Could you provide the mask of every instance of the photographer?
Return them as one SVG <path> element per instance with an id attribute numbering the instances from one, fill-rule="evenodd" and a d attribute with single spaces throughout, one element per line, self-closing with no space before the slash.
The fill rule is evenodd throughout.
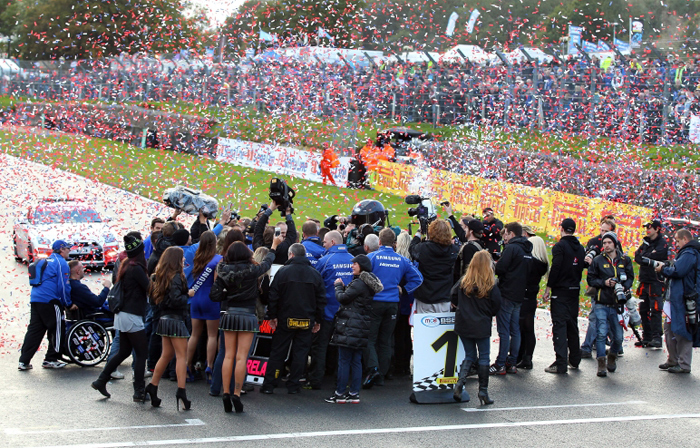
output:
<path id="1" fill-rule="evenodd" d="M 448 215 L 448 219 L 451 224 L 455 234 L 461 243 L 466 243 L 468 240 L 467 231 L 463 225 L 455 218 L 453 214 L 453 210 L 449 202 L 446 201 L 441 203 L 445 211 Z"/>
<path id="2" fill-rule="evenodd" d="M 668 260 L 668 244 L 666 238 L 661 234 L 662 228 L 660 221 L 655 220 L 644 225 L 647 235 L 635 253 L 634 261 L 640 265 L 639 272 L 639 286 L 637 290 L 637 294 L 640 300 L 639 311 L 642 317 L 642 324 L 643 334 L 642 341 L 635 342 L 635 346 L 662 348 L 662 298 L 664 290 L 663 280 L 654 271 L 655 261 L 664 262 Z"/>
<path id="3" fill-rule="evenodd" d="M 587 280 L 589 285 L 597 289 L 592 311 L 596 318 L 596 346 L 598 366 L 597 376 L 602 377 L 608 376 L 606 371 L 614 372 L 619 351 L 622 347 L 623 331 L 618 318 L 618 313 L 629 295 L 634 279 L 634 272 L 631 259 L 618 250 L 618 243 L 616 233 L 608 232 L 602 236 L 603 253 L 595 257 L 588 270 Z M 605 343 L 609 330 L 612 330 L 613 342 L 608 353 L 606 367 Z"/>
<path id="4" fill-rule="evenodd" d="M 451 298 L 450 293 L 452 285 L 452 274 L 459 251 L 459 247 L 453 243 L 449 221 L 436 219 L 428 227 L 428 239 L 423 242 L 420 231 L 416 233 L 409 248 L 412 259 L 418 263 L 418 268 L 424 279 L 422 284 L 414 291 L 416 314 L 449 312 Z"/>
<path id="5" fill-rule="evenodd" d="M 494 260 L 498 260 L 500 256 L 502 237 L 501 232 L 504 226 L 502 221 L 495 218 L 493 209 L 489 208 L 485 208 L 483 211 L 483 222 L 484 230 L 482 238 L 483 246 L 491 253 Z"/>
<path id="6" fill-rule="evenodd" d="M 664 364 L 659 365 L 660 369 L 673 373 L 690 373 L 692 360 L 692 347 L 700 347 L 700 331 L 698 331 L 698 316 L 697 311 L 700 307 L 699 293 L 700 289 L 700 244 L 687 229 L 680 229 L 675 234 L 674 240 L 680 248 L 674 266 L 666 266 L 662 263 L 657 263 L 654 270 L 670 279 L 670 291 L 669 296 L 664 306 L 664 313 L 667 317 L 664 327 L 668 358 Z"/>
<path id="7" fill-rule="evenodd" d="M 291 205 L 286 209 L 285 216 L 285 221 L 287 225 L 287 229 L 286 236 L 284 240 L 276 251 L 276 257 L 273 264 L 285 264 L 288 258 L 288 251 L 292 244 L 296 243 L 297 239 L 297 232 L 293 218 Z M 254 233 L 253 246 L 254 250 L 262 246 L 270 248 L 272 243 L 266 245 L 263 236 L 271 215 L 278 208 L 278 204 L 273 200 L 270 206 L 261 215 L 256 224 Z"/>
<path id="8" fill-rule="evenodd" d="M 455 264 L 453 278 L 455 284 L 464 275 L 474 255 L 483 249 L 481 240 L 484 228 L 481 221 L 475 219 L 468 222 L 466 231 L 465 232 L 467 242 L 462 245 Z"/>

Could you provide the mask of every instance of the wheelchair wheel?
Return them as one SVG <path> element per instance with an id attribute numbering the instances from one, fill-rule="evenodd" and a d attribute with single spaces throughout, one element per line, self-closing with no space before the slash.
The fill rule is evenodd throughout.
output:
<path id="1" fill-rule="evenodd" d="M 99 364 L 108 356 L 111 343 L 111 337 L 108 331 L 100 323 L 90 320 L 83 320 L 74 324 L 69 330 L 67 340 L 67 353 L 72 362 L 84 367 L 95 366 Z"/>

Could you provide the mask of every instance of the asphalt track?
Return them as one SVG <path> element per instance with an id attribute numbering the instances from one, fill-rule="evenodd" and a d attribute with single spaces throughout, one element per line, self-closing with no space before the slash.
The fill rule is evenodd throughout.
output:
<path id="1" fill-rule="evenodd" d="M 57 371 L 41 369 L 45 345 L 33 359 L 34 370 L 17 372 L 18 350 L 29 319 L 27 268 L 13 260 L 10 226 L 32 200 L 48 193 L 80 195 L 98 204 L 98 209 L 115 218 L 115 230 L 145 229 L 153 215 L 168 216 L 163 206 L 97 182 L 0 155 L 0 273 L 0 407 L 3 417 L 0 424 L 0 446 L 17 447 L 69 446 L 74 447 L 187 446 L 225 447 L 234 446 L 326 447 L 483 446 L 656 446 L 695 447 L 700 426 L 699 385 L 700 364 L 695 360 L 691 375 L 675 375 L 660 371 L 656 366 L 665 360 L 665 352 L 634 348 L 630 333 L 624 343 L 625 355 L 618 362 L 618 371 L 604 379 L 595 377 L 595 360 L 583 360 L 580 370 L 564 375 L 550 375 L 542 371 L 553 359 L 548 312 L 537 314 L 538 343 L 534 370 L 491 379 L 490 393 L 496 404 L 481 408 L 476 400 L 462 404 L 416 405 L 409 403 L 411 379 L 387 381 L 385 386 L 362 392 L 359 405 L 334 405 L 322 401 L 332 391 L 334 379 L 327 377 L 323 389 L 291 396 L 283 389 L 270 396 L 254 392 L 243 397 L 244 414 L 224 414 L 220 399 L 208 396 L 205 382 L 188 383 L 188 394 L 194 402 L 190 411 L 176 411 L 174 400 L 175 383 L 163 381 L 159 390 L 164 403 L 158 409 L 131 402 L 131 375 L 107 385 L 113 397 L 107 401 L 89 386 L 100 370 L 72 365 Z M 91 274 L 85 281 L 97 291 L 101 274 Z M 465 389 L 475 397 L 477 388 L 476 379 L 470 379 Z M 498 348 L 495 331 L 491 354 Z M 129 360 L 120 370 L 129 372 Z"/>

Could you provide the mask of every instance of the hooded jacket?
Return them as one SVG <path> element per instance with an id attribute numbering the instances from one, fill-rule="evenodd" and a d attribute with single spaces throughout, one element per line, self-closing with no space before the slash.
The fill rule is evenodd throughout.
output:
<path id="1" fill-rule="evenodd" d="M 414 292 L 415 299 L 423 303 L 431 304 L 450 302 L 450 293 L 453 283 L 452 279 L 455 262 L 459 253 L 459 247 L 455 244 L 444 246 L 429 240 L 421 241 L 419 237 L 415 235 L 409 247 L 409 252 L 412 258 L 418 265 L 418 269 L 423 277 L 423 282 Z"/>
<path id="2" fill-rule="evenodd" d="M 499 280 L 498 285 L 503 299 L 519 303 L 524 301 L 529 273 L 530 263 L 532 248 L 532 244 L 527 238 L 521 237 L 514 237 L 505 246 L 495 268 L 495 272 Z"/>
<path id="3" fill-rule="evenodd" d="M 552 247 L 552 264 L 547 283 L 547 286 L 553 290 L 579 290 L 583 271 L 585 267 L 584 261 L 585 255 L 585 250 L 577 238 L 572 235 L 565 235 Z"/>
<path id="4" fill-rule="evenodd" d="M 411 261 L 395 252 L 392 247 L 382 246 L 378 250 L 371 253 L 368 256 L 372 264 L 372 273 L 376 275 L 381 281 L 384 287 L 382 291 L 375 294 L 374 300 L 384 302 L 399 302 L 399 284 L 407 293 L 412 293 L 421 285 L 423 278 L 421 274 Z"/>
<path id="5" fill-rule="evenodd" d="M 216 271 L 217 277 L 212 286 L 210 294 L 211 301 L 220 302 L 222 311 L 226 311 L 230 307 L 236 307 L 255 308 L 257 299 L 259 295 L 258 278 L 264 274 L 270 269 L 275 257 L 275 250 L 268 253 L 260 264 L 255 264 L 248 260 L 231 263 L 222 262 L 218 264 Z"/>
<path id="6" fill-rule="evenodd" d="M 284 267 L 280 268 L 275 275 L 269 290 L 269 296 L 268 315 L 270 319 L 278 319 L 278 325 L 292 330 L 297 329 L 311 329 L 315 322 L 319 322 L 323 319 L 326 302 L 326 290 L 320 273 L 312 267 L 307 257 L 295 257 L 288 260 Z"/>
<path id="7" fill-rule="evenodd" d="M 451 292 L 451 300 L 454 305 L 458 307 L 455 317 L 455 330 L 460 337 L 478 339 L 491 337 L 493 317 L 497 314 L 500 309 L 502 299 L 498 285 L 494 285 L 487 297 L 479 298 L 475 293 L 465 294 L 459 283 L 455 283 Z"/>
<path id="8" fill-rule="evenodd" d="M 687 329 L 685 316 L 686 310 L 684 296 L 693 292 L 700 293 L 700 242 L 693 240 L 678 251 L 677 257 L 673 266 L 664 267 L 661 272 L 664 276 L 670 278 L 668 297 L 671 305 L 671 329 L 675 336 L 679 336 L 689 341 L 693 341 L 693 347 L 700 347 L 700 330 L 693 335 Z M 696 309 L 700 310 L 700 297 L 696 297 Z"/>
<path id="9" fill-rule="evenodd" d="M 658 261 L 668 261 L 668 243 L 666 237 L 660 234 L 653 240 L 645 236 L 642 243 L 635 253 L 634 261 L 640 265 L 639 270 L 639 277 L 638 279 L 640 283 L 661 283 L 662 279 L 658 276 L 653 267 L 641 264 L 643 257 Z"/>
<path id="10" fill-rule="evenodd" d="M 370 314 L 374 295 L 383 290 L 383 285 L 377 276 L 370 272 L 364 271 L 358 276 L 354 276 L 352 281 L 347 286 L 341 285 L 335 285 L 335 293 L 338 301 L 341 305 L 337 313 L 335 328 L 330 344 L 355 349 L 362 349 L 368 346 L 371 319 Z"/>

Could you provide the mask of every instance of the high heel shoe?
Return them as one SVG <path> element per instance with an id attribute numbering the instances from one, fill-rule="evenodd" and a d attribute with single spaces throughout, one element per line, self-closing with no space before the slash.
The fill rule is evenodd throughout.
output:
<path id="1" fill-rule="evenodd" d="M 232 403 L 236 413 L 242 413 L 243 411 L 243 405 L 240 399 L 240 396 L 232 395 L 231 397 Z"/>
<path id="2" fill-rule="evenodd" d="M 152 407 L 159 407 L 161 403 L 161 399 L 157 397 L 158 386 L 156 386 L 151 383 L 149 383 L 145 388 L 145 396 L 150 397 L 150 399 Z"/>
<path id="3" fill-rule="evenodd" d="M 494 404 L 494 400 L 490 399 L 487 391 L 479 391 L 478 395 L 481 405 L 489 405 Z"/>
<path id="4" fill-rule="evenodd" d="M 213 372 L 211 367 L 207 366 L 206 370 L 205 368 L 205 373 L 207 384 L 212 384 L 212 374 Z"/>
<path id="5" fill-rule="evenodd" d="M 189 410 L 191 405 L 191 401 L 187 399 L 186 390 L 185 388 L 178 388 L 176 394 L 176 399 L 177 409 L 179 412 L 180 408 L 180 403 L 181 401 L 184 409 L 185 410 Z"/>
<path id="6" fill-rule="evenodd" d="M 231 398 L 230 394 L 223 394 L 223 401 L 224 409 L 226 413 L 231 413 L 232 411 L 232 405 Z"/>
<path id="7" fill-rule="evenodd" d="M 494 401 L 490 399 L 488 395 L 489 373 L 489 365 L 479 365 L 478 368 L 479 390 L 478 395 L 481 405 L 490 405 L 494 403 Z"/>
<path id="8" fill-rule="evenodd" d="M 187 368 L 187 373 L 186 382 L 194 382 L 195 380 L 195 376 L 192 369 L 192 372 L 188 366 Z"/>

